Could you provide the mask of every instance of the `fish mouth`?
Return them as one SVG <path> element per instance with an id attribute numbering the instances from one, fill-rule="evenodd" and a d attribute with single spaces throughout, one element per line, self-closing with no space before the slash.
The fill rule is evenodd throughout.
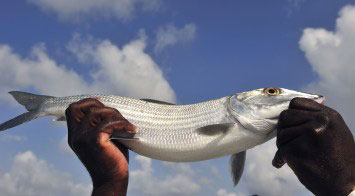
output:
<path id="1" fill-rule="evenodd" d="M 326 100 L 324 96 L 320 95 L 319 95 L 315 98 L 308 98 L 320 104 L 324 105 Z M 278 121 L 279 116 L 272 116 L 274 117 L 265 118 L 268 120 L 275 123 L 276 122 Z"/>
<path id="2" fill-rule="evenodd" d="M 318 95 L 320 96 L 313 100 L 320 104 L 324 105 L 324 104 L 326 100 L 324 96 Z"/>

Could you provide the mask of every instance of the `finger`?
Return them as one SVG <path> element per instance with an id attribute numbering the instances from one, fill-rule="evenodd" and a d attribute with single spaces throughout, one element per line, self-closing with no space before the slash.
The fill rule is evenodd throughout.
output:
<path id="1" fill-rule="evenodd" d="M 297 126 L 305 123 L 311 120 L 313 120 L 316 114 L 316 113 L 304 110 L 293 109 L 289 109 L 281 112 L 280 117 L 279 115 L 278 127 L 283 128 L 294 126 Z"/>
<path id="2" fill-rule="evenodd" d="M 91 107 L 96 107 L 98 108 L 105 107 L 105 105 L 96 99 L 92 98 L 88 98 L 81 100 L 76 103 L 78 104 L 81 111 L 85 114 L 88 112 Z"/>
<path id="3" fill-rule="evenodd" d="M 95 107 L 91 107 L 88 111 L 87 113 L 84 117 L 81 123 L 81 125 L 84 129 L 88 130 L 95 127 L 95 130 L 99 132 L 106 132 L 110 134 L 115 130 L 124 130 L 127 132 L 131 133 L 135 133 L 135 126 L 130 123 L 115 109 L 108 107 L 103 107 L 99 108 Z"/>
<path id="4" fill-rule="evenodd" d="M 115 145 L 122 153 L 126 159 L 127 161 L 128 163 L 129 161 L 129 151 L 127 147 L 119 142 L 118 140 L 111 140 Z"/>
<path id="5" fill-rule="evenodd" d="M 289 107 L 291 109 L 295 109 L 311 111 L 319 111 L 325 108 L 324 107 L 322 104 L 317 103 L 317 102 L 310 99 L 302 98 L 295 98 L 291 100 Z"/>
<path id="6" fill-rule="evenodd" d="M 70 122 L 73 120 L 77 121 L 75 122 L 80 122 L 80 121 L 84 116 L 84 114 L 88 111 L 90 107 L 104 107 L 104 104 L 103 104 L 97 100 L 92 98 L 87 98 L 71 104 L 69 106 L 66 110 L 65 112 L 68 122 Z"/>
<path id="7" fill-rule="evenodd" d="M 130 138 L 134 136 L 135 133 L 131 132 L 128 132 L 126 128 L 125 128 L 129 122 L 126 120 L 119 120 L 113 121 L 109 119 L 106 119 L 103 123 L 102 122 L 96 130 L 96 134 L 98 134 L 96 141 L 103 147 L 113 145 L 112 140 L 110 140 L 111 135 L 115 132 L 116 134 L 121 136 L 124 137 Z M 122 153 L 124 154 L 125 152 L 123 149 Z M 118 134 L 117 133 L 117 132 L 121 132 Z"/>
<path id="8" fill-rule="evenodd" d="M 134 127 L 135 126 L 131 124 L 125 119 L 120 119 L 116 120 L 111 118 L 107 118 L 109 119 L 105 119 L 102 123 L 99 124 L 97 128 L 96 128 L 98 132 L 104 132 L 110 134 L 115 133 L 115 134 L 120 136 L 127 137 L 133 136 L 136 132 Z"/>
<path id="9" fill-rule="evenodd" d="M 105 122 L 101 123 L 100 127 L 96 128 L 102 131 L 105 131 L 107 128 L 110 132 L 108 133 L 112 134 L 112 132 L 121 132 L 123 131 L 132 134 L 136 133 L 136 129 L 134 125 L 130 123 L 127 119 L 125 119 L 119 111 L 115 109 L 107 107 L 101 109 L 99 113 L 101 119 L 103 119 L 107 118 L 107 120 Z"/>
<path id="10" fill-rule="evenodd" d="M 69 106 L 66 110 L 65 112 L 67 121 L 68 131 L 68 141 L 70 142 L 72 137 L 73 131 L 78 126 L 77 123 L 79 123 L 84 116 L 84 112 L 82 112 L 88 109 L 86 108 L 95 107 L 104 107 L 104 105 L 102 103 L 95 99 L 91 98 L 87 98 L 71 104 Z"/>
<path id="11" fill-rule="evenodd" d="M 282 150 L 278 150 L 275 154 L 275 155 L 272 161 L 272 165 L 276 168 L 278 169 L 282 167 L 286 162 L 282 156 L 281 151 Z"/>
<path id="12" fill-rule="evenodd" d="M 84 112 L 86 113 L 83 118 L 81 122 L 80 123 L 81 128 L 82 126 L 82 130 L 87 130 L 98 127 L 102 122 L 106 121 L 110 121 L 114 120 L 114 118 L 118 120 L 124 119 L 122 115 L 116 110 L 112 108 L 106 107 L 94 107 L 94 106 L 89 108 Z"/>
<path id="13" fill-rule="evenodd" d="M 276 144 L 278 148 L 280 148 L 286 145 L 290 142 L 305 134 L 310 132 L 312 130 L 306 125 L 305 124 L 295 127 L 293 127 L 281 129 L 279 128 L 277 132 L 277 137 Z"/>
<path id="14" fill-rule="evenodd" d="M 299 126 L 282 129 L 278 129 L 277 136 L 277 141 L 276 141 L 278 148 L 280 148 L 295 140 L 299 137 L 303 135 L 308 134 L 310 135 L 310 137 L 318 135 L 324 132 L 326 129 L 329 123 L 329 119 L 325 116 L 317 116 L 316 119 L 308 122 Z"/>

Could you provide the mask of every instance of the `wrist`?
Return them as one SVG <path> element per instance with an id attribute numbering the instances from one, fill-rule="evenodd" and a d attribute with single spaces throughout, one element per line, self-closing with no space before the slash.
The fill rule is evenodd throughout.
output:
<path id="1" fill-rule="evenodd" d="M 120 174 L 121 175 L 94 175 L 96 176 L 91 175 L 94 189 L 97 188 L 111 186 L 123 186 L 124 184 L 128 184 L 128 173 L 124 175 Z"/>
<path id="2" fill-rule="evenodd" d="M 92 196 L 126 196 L 127 192 L 128 182 L 128 178 L 127 181 L 117 181 L 107 182 L 98 186 L 94 186 L 92 193 Z"/>
<path id="3" fill-rule="evenodd" d="M 129 175 L 128 168 L 123 169 L 125 168 L 124 167 L 120 168 L 97 167 L 89 167 L 84 164 L 86 167 L 91 177 L 94 189 L 95 188 L 111 185 L 110 186 L 122 184 L 127 184 Z M 101 163 L 99 164 L 95 164 L 98 165 L 104 165 Z"/>

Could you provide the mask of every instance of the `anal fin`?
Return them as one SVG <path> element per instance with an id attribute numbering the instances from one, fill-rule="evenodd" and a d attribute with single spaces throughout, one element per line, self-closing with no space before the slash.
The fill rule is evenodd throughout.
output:
<path id="1" fill-rule="evenodd" d="M 197 130 L 199 134 L 204 135 L 212 136 L 214 135 L 225 134 L 229 130 L 236 124 L 232 123 L 228 123 L 224 124 L 217 124 L 209 125 L 202 127 L 198 128 Z"/>

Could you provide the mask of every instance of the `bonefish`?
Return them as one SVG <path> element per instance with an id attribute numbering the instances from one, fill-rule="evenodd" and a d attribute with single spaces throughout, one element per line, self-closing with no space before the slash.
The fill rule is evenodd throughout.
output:
<path id="1" fill-rule="evenodd" d="M 107 106 L 115 108 L 129 121 L 137 127 L 137 132 L 134 136 L 118 135 L 112 135 L 111 139 L 116 139 L 138 154 L 159 160 L 175 162 L 187 162 L 211 159 L 232 154 L 231 162 L 232 174 L 235 184 L 238 182 L 243 170 L 245 159 L 245 150 L 265 142 L 274 137 L 279 114 L 288 107 L 290 100 L 296 97 L 308 98 L 321 103 L 325 100 L 322 96 L 299 92 L 282 88 L 265 88 L 240 93 L 205 102 L 187 105 L 176 105 L 154 100 L 142 100 L 110 95 L 83 95 L 63 97 L 57 97 L 38 95 L 15 91 L 9 92 L 19 103 L 25 106 L 28 111 L 0 125 L 0 131 L 5 130 L 34 119 L 45 116 L 56 116 L 58 121 L 65 120 L 65 110 L 72 103 L 85 98 L 96 98 Z"/>

